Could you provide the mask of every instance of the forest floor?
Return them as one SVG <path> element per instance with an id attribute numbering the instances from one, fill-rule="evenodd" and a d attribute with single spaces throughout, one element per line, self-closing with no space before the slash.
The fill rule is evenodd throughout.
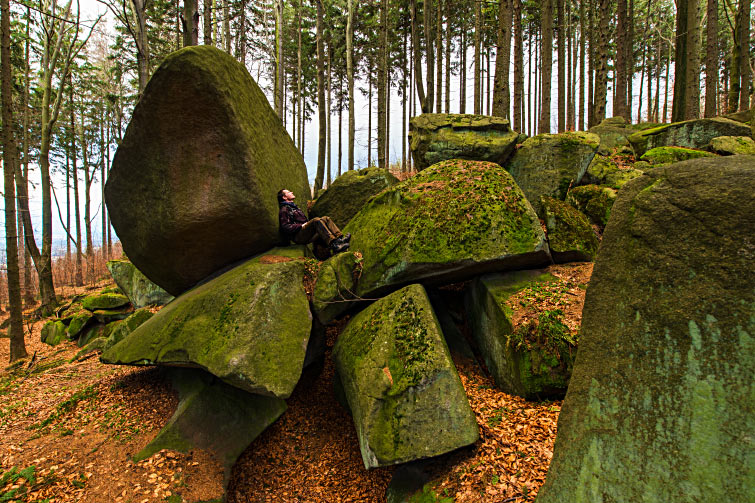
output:
<path id="1" fill-rule="evenodd" d="M 80 348 L 70 341 L 53 348 L 39 341 L 44 320 L 26 322 L 26 343 L 30 358 L 0 371 L 0 502 L 169 503 L 211 501 L 223 495 L 223 470 L 210 454 L 200 451 L 185 453 L 162 451 L 136 464 L 130 458 L 150 442 L 175 411 L 178 400 L 165 374 L 158 368 L 120 367 L 100 364 L 97 353 L 77 362 L 69 362 Z M 232 470 L 227 493 L 228 502 L 383 502 L 394 467 L 364 470 L 354 427 L 348 412 L 339 405 L 332 392 L 333 366 L 329 350 L 346 323 L 345 319 L 328 327 L 328 348 L 324 364 L 307 370 L 288 402 L 288 410 L 246 449 Z M 560 401 L 529 402 L 497 390 L 490 376 L 474 361 L 455 356 L 455 362 L 480 429 L 480 440 L 474 445 L 442 457 L 426 466 L 439 502 L 532 502 L 545 477 L 552 454 Z M 541 295 L 527 302 L 530 312 L 557 307 L 564 310 L 569 328 L 579 329 L 585 285 L 589 282 L 593 264 L 567 264 L 549 268 L 560 279 L 560 295 Z M 9 361 L 9 344 L 0 339 L 0 361 Z M 113 285 L 103 281 L 97 288 Z"/>

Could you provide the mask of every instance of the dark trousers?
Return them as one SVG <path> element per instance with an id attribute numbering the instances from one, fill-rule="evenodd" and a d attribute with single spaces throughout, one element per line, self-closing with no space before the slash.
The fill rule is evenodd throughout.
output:
<path id="1" fill-rule="evenodd" d="M 293 241 L 298 244 L 307 244 L 312 242 L 319 237 L 326 245 L 330 245 L 333 240 L 342 236 L 341 232 L 330 217 L 325 216 L 311 219 L 293 236 Z"/>

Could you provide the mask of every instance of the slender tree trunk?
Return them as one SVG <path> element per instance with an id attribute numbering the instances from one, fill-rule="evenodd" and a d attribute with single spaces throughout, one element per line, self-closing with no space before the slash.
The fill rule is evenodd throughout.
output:
<path id="1" fill-rule="evenodd" d="M 626 101 L 627 105 L 625 118 L 630 124 L 632 121 L 633 87 L 633 79 L 635 68 L 634 49 L 634 26 L 635 22 L 634 15 L 634 0 L 629 0 L 628 5 L 628 23 L 625 46 L 627 66 L 626 83 Z"/>
<path id="2" fill-rule="evenodd" d="M 531 36 L 528 41 L 528 63 L 527 68 L 528 68 L 527 91 L 527 135 L 532 136 L 533 128 L 533 115 L 532 92 L 532 82 L 533 78 L 532 61 L 532 49 L 533 41 Z"/>
<path id="3" fill-rule="evenodd" d="M 649 55 L 647 50 L 649 45 L 643 41 L 643 47 L 641 68 L 640 89 L 638 107 L 637 111 L 638 115 L 637 121 L 638 123 L 642 122 L 642 106 L 643 86 L 646 67 L 647 67 L 648 85 L 648 117 L 651 111 L 650 106 L 650 101 L 651 91 L 650 84 L 651 80 L 650 71 L 650 64 L 646 64 L 646 59 Z M 647 8 L 644 33 L 649 33 L 651 5 L 651 0 L 647 0 Z"/>
<path id="4" fill-rule="evenodd" d="M 417 96 L 419 100 L 422 113 L 429 113 L 433 110 L 427 105 L 430 100 L 425 94 L 424 87 L 422 80 L 422 69 L 418 35 L 416 7 L 416 0 L 411 0 L 410 5 L 413 58 L 415 81 Z M 432 96 L 432 90 L 428 88 L 428 95 Z M 428 64 L 428 71 L 430 74 L 430 69 Z"/>
<path id="5" fill-rule="evenodd" d="M 699 91 L 698 79 L 699 61 L 697 56 L 698 46 L 697 8 L 698 4 L 697 0 L 678 0 L 677 5 L 675 66 L 674 77 L 674 89 L 672 111 L 672 121 L 675 122 L 696 117 L 695 110 L 699 111 L 699 100 L 695 100 L 695 87 Z"/>
<path id="6" fill-rule="evenodd" d="M 466 98 L 467 64 L 466 55 L 467 49 L 466 30 L 465 32 L 466 26 L 462 24 L 462 29 L 460 47 L 461 72 L 460 79 L 460 114 L 464 114 L 466 111 Z"/>
<path id="7" fill-rule="evenodd" d="M 184 0 L 184 6 L 182 22 L 183 24 L 183 43 L 185 47 L 198 45 L 198 27 L 199 23 L 198 0 Z"/>
<path id="8" fill-rule="evenodd" d="M 436 103 L 435 110 L 439 113 L 441 112 L 442 100 L 442 88 L 443 66 L 443 46 L 442 42 L 443 28 L 443 0 L 437 0 L 436 13 L 436 48 L 437 52 L 436 85 Z M 450 0 L 446 0 L 447 3 Z"/>
<path id="9" fill-rule="evenodd" d="M 343 102 L 342 97 L 339 101 L 338 120 L 338 176 L 340 177 L 342 173 L 343 159 L 343 147 L 342 143 L 343 123 Z M 340 96 L 342 96 L 343 90 L 343 82 L 341 77 L 339 84 Z"/>
<path id="10" fill-rule="evenodd" d="M 13 106 L 11 81 L 12 77 L 10 54 L 10 9 L 8 0 L 3 0 L 0 4 L 2 36 L 0 52 L 1 65 L 2 95 L 2 115 L 5 217 L 6 249 L 6 259 L 10 322 L 8 333 L 10 340 L 10 363 L 27 356 L 23 327 L 17 240 L 15 186 L 14 174 L 18 169 L 18 157 L 17 146 L 13 131 Z"/>
<path id="11" fill-rule="evenodd" d="M 565 112 L 566 106 L 566 95 L 565 91 L 566 87 L 565 62 L 565 43 L 564 0 L 556 0 L 558 27 L 557 25 L 558 76 L 557 80 L 558 92 L 558 101 L 557 105 L 558 109 L 558 132 L 565 132 L 566 124 L 566 116 Z"/>
<path id="12" fill-rule="evenodd" d="M 402 139 L 406 139 L 407 137 L 406 125 L 407 119 L 407 65 L 407 38 L 405 34 L 402 37 L 402 75 L 401 86 L 402 108 Z M 407 167 L 406 163 L 407 155 L 407 140 L 402 140 L 402 151 L 401 172 L 407 172 Z"/>
<path id="13" fill-rule="evenodd" d="M 434 84 L 435 68 L 434 70 L 435 56 L 433 45 L 434 38 L 433 25 L 433 0 L 424 0 L 423 5 L 423 17 L 426 48 L 425 55 L 427 66 L 427 76 L 426 74 L 427 90 L 426 103 L 422 108 L 425 113 L 433 113 Z"/>
<path id="14" fill-rule="evenodd" d="M 586 0 L 579 0 L 580 18 L 579 33 L 580 37 L 579 44 L 579 95 L 578 118 L 578 129 L 581 131 L 585 130 L 585 86 L 586 34 L 587 36 L 585 19 L 586 13 L 585 4 Z"/>
<path id="15" fill-rule="evenodd" d="M 387 41 L 388 33 L 387 20 L 388 0 L 381 0 L 379 13 L 380 19 L 380 37 L 378 46 L 377 85 L 377 123 L 377 147 L 378 167 L 382 169 L 386 169 L 386 121 L 387 116 L 386 112 L 387 58 Z M 428 57 L 433 57 L 430 53 Z"/>
<path id="16" fill-rule="evenodd" d="M 368 73 L 367 77 L 368 83 L 368 128 L 367 152 L 368 156 L 367 161 L 367 167 L 372 167 L 372 100 L 372 75 L 370 70 L 368 68 Z"/>
<path id="17" fill-rule="evenodd" d="M 349 102 L 348 106 L 349 110 L 348 127 L 348 153 L 347 170 L 354 170 L 355 121 L 354 79 L 353 48 L 353 0 L 348 0 L 348 15 L 347 20 L 346 43 L 347 72 L 348 98 Z"/>
<path id="18" fill-rule="evenodd" d="M 302 111 L 303 105 L 301 87 L 302 89 L 302 28 L 301 24 L 302 10 L 302 0 L 299 0 L 297 11 L 297 82 L 296 99 L 298 114 L 298 120 L 295 126 L 296 134 L 298 148 L 301 149 L 301 135 L 300 133 L 302 117 Z"/>
<path id="19" fill-rule="evenodd" d="M 66 179 L 66 247 L 66 263 L 70 263 L 71 255 L 71 246 L 72 242 L 70 234 L 71 225 L 70 184 L 70 153 L 68 148 L 66 148 L 66 163 L 65 167 Z"/>
<path id="20" fill-rule="evenodd" d="M 514 39 L 514 69 L 513 128 L 515 131 L 522 132 L 524 128 L 523 115 L 524 72 L 523 65 L 523 41 L 521 11 L 522 7 L 521 0 L 512 0 L 513 7 Z"/>
<path id="21" fill-rule="evenodd" d="M 223 0 L 222 6 L 223 10 L 223 36 L 225 48 L 225 51 L 230 54 L 231 52 L 231 42 L 230 19 L 230 8 L 228 0 Z"/>
<path id="22" fill-rule="evenodd" d="M 80 210 L 78 181 L 77 158 L 76 135 L 76 130 L 73 95 L 73 87 L 71 86 L 69 98 L 71 104 L 70 113 L 71 135 L 72 169 L 74 197 L 74 212 L 76 239 L 75 245 L 76 249 L 76 253 L 74 282 L 75 286 L 79 286 L 83 285 L 83 261 L 81 243 Z"/>
<path id="23" fill-rule="evenodd" d="M 85 134 L 86 129 L 84 119 L 84 113 L 80 115 L 81 121 L 80 140 L 82 151 L 82 159 L 84 174 L 84 223 L 86 243 L 86 253 L 87 263 L 86 282 L 91 283 L 94 279 L 94 262 L 93 245 L 91 223 L 91 200 L 90 193 L 92 181 L 92 177 L 89 170 L 89 156 Z"/>
<path id="24" fill-rule="evenodd" d="M 139 86 L 138 91 L 140 97 L 143 93 L 149 78 L 150 53 L 146 13 L 145 0 L 132 0 L 133 11 L 136 18 L 136 23 L 134 23 L 136 53 L 138 80 Z M 194 7 L 196 12 L 196 0 L 194 0 Z M 192 17 L 195 21 L 198 20 L 198 12 L 196 18 Z"/>
<path id="25" fill-rule="evenodd" d="M 239 33 L 238 35 L 239 39 L 239 61 L 246 67 L 247 39 L 247 34 L 246 23 L 247 19 L 246 12 L 246 0 L 242 0 L 240 4 L 241 10 L 240 10 Z M 230 22 L 229 24 L 229 31 L 230 29 Z"/>
<path id="26" fill-rule="evenodd" d="M 106 243 L 107 210 L 105 203 L 105 187 L 107 172 L 107 170 L 104 152 L 107 147 L 105 143 L 104 124 L 105 119 L 102 116 L 100 123 L 100 140 L 101 144 L 100 155 L 101 207 L 101 252 L 106 261 L 108 259 Z"/>
<path id="27" fill-rule="evenodd" d="M 666 62 L 664 93 L 663 121 L 661 122 L 666 123 L 667 121 L 668 105 L 669 83 L 669 77 L 671 61 L 671 54 L 672 48 L 670 43 L 668 47 L 668 52 Z"/>
<path id="28" fill-rule="evenodd" d="M 615 86 L 613 100 L 613 115 L 618 116 L 625 117 L 627 113 L 626 92 L 627 70 L 627 54 L 624 45 L 626 42 L 628 25 L 627 12 L 627 0 L 617 0 L 617 10 L 616 59 Z"/>
<path id="29" fill-rule="evenodd" d="M 316 0 L 317 10 L 316 33 L 317 69 L 318 111 L 319 134 L 318 137 L 318 154 L 317 169 L 314 186 L 315 195 L 323 186 L 324 170 L 325 167 L 326 117 L 324 61 L 324 50 L 323 29 L 324 15 L 323 0 Z"/>
<path id="30" fill-rule="evenodd" d="M 332 151 L 331 128 L 332 106 L 332 99 L 331 95 L 332 85 L 331 62 L 332 54 L 332 45 L 329 41 L 328 46 L 327 73 L 327 113 L 326 117 L 327 123 L 326 129 L 327 129 L 326 137 L 327 151 L 327 187 L 330 187 L 332 180 Z"/>
<path id="31" fill-rule="evenodd" d="M 750 96 L 752 85 L 752 78 L 750 54 L 750 35 L 751 13 L 752 0 L 740 0 L 739 14 L 738 18 L 739 24 L 739 30 L 740 46 L 742 49 L 739 54 L 740 60 L 739 64 L 741 75 L 739 110 L 746 110 L 750 108 Z"/>
<path id="32" fill-rule="evenodd" d="M 718 0 L 707 0 L 707 17 L 706 40 L 706 56 L 705 89 L 706 87 L 704 114 L 705 117 L 713 117 L 717 115 L 716 110 L 717 96 L 717 86 L 719 69 L 718 64 Z"/>
<path id="33" fill-rule="evenodd" d="M 570 0 L 565 0 L 567 3 L 564 9 L 566 11 L 564 25 L 565 25 L 566 67 L 566 117 L 565 130 L 574 130 L 573 124 L 573 117 L 572 106 L 573 98 L 572 93 L 573 89 L 572 80 L 572 48 L 571 25 L 571 9 Z"/>
<path id="34" fill-rule="evenodd" d="M 510 98 L 509 75 L 511 44 L 511 29 L 513 13 L 512 10 L 512 0 L 500 0 L 498 16 L 499 23 L 498 25 L 495 78 L 494 85 L 493 106 L 492 115 L 508 118 L 510 111 Z"/>
<path id="35" fill-rule="evenodd" d="M 22 199 L 23 195 L 27 194 L 30 138 L 30 109 L 29 105 L 30 85 L 30 28 L 31 10 L 27 5 L 27 16 L 25 46 L 24 87 L 23 108 L 24 112 L 23 125 L 23 170 L 15 173 L 16 186 L 23 186 L 23 190 L 17 189 L 19 212 L 19 217 L 23 224 L 23 235 L 24 243 L 33 240 L 33 228 L 27 227 L 26 222 L 32 222 L 28 210 L 28 199 Z M 23 299 L 25 306 L 31 306 L 35 304 L 32 274 L 31 253 L 23 243 L 20 247 L 23 257 L 24 268 L 23 281 L 24 286 Z"/>
<path id="36" fill-rule="evenodd" d="M 452 38 L 451 31 L 451 21 L 448 14 L 450 10 L 449 5 L 450 1 L 446 0 L 444 4 L 446 11 L 447 28 L 446 29 L 445 60 L 445 108 L 444 110 L 446 114 L 450 114 L 450 105 L 451 101 L 450 97 L 451 87 L 451 42 Z M 440 107 L 438 107 L 438 112 L 440 112 Z"/>
<path id="37" fill-rule="evenodd" d="M 213 0 L 203 0 L 203 16 L 204 24 L 203 37 L 203 41 L 204 45 L 213 45 L 212 36 L 212 18 L 212 6 Z"/>
<path id="38" fill-rule="evenodd" d="M 608 79 L 608 50 L 609 44 L 608 21 L 610 17 L 610 0 L 599 0 L 598 9 L 599 20 L 596 27 L 597 43 L 595 58 L 595 65 L 593 119 L 590 126 L 598 125 L 606 116 L 607 85 Z"/>
<path id="39" fill-rule="evenodd" d="M 283 17 L 282 13 L 284 0 L 274 0 L 275 18 L 275 58 L 274 101 L 274 109 L 279 118 L 283 119 L 283 25 Z M 318 1 L 318 8 L 321 8 Z M 319 60 L 320 64 L 323 61 Z"/>
<path id="40" fill-rule="evenodd" d="M 551 87 L 552 64 L 553 14 L 553 8 L 551 0 L 544 0 L 541 4 L 542 39 L 541 46 L 541 57 L 542 93 L 540 103 L 540 117 L 538 131 L 539 134 L 550 132 Z"/>
<path id="41" fill-rule="evenodd" d="M 482 98 L 481 94 L 481 80 L 480 76 L 481 70 L 481 49 L 482 25 L 481 0 L 474 0 L 475 11 L 475 25 L 474 48 L 474 114 L 482 114 L 482 108 L 481 103 Z"/>

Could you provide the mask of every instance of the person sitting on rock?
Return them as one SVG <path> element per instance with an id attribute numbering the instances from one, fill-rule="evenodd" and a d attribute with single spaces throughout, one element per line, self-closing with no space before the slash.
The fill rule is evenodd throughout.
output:
<path id="1" fill-rule="evenodd" d="M 284 237 L 298 244 L 305 244 L 314 243 L 319 237 L 334 254 L 345 251 L 349 248 L 350 234 L 343 234 L 329 216 L 319 217 L 308 220 L 305 214 L 294 203 L 295 195 L 287 189 L 281 189 L 277 195 L 279 206 L 279 220 L 281 232 Z"/>

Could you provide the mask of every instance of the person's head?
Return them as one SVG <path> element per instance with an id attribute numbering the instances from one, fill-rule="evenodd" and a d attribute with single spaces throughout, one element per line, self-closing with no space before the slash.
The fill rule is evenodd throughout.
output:
<path id="1" fill-rule="evenodd" d="M 280 204 L 284 202 L 291 202 L 295 199 L 295 195 L 290 191 L 286 189 L 282 189 L 278 192 L 277 197 L 278 203 Z"/>

